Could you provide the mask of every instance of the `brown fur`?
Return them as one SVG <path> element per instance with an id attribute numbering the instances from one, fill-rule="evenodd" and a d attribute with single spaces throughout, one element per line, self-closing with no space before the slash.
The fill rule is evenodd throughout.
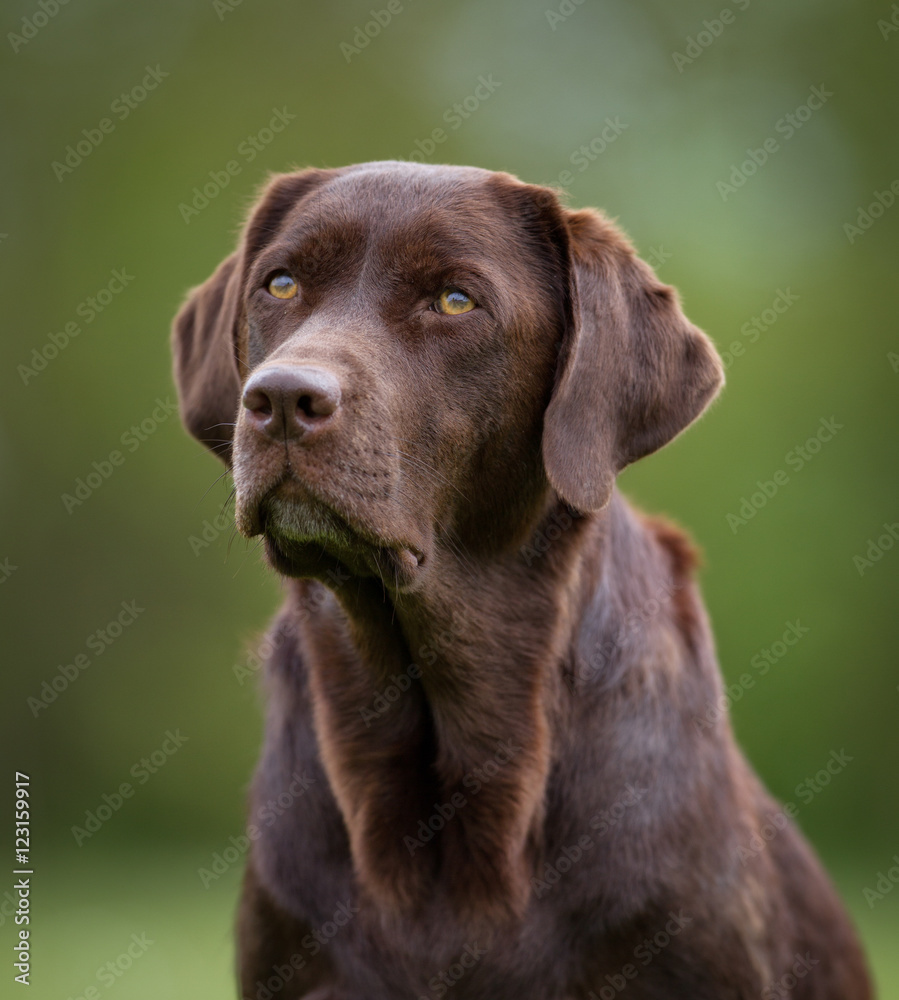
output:
<path id="1" fill-rule="evenodd" d="M 757 853 L 745 848 L 778 810 L 737 750 L 728 722 L 697 726 L 722 689 L 708 624 L 692 575 L 695 552 L 677 528 L 634 513 L 613 488 L 620 469 L 663 446 L 701 414 L 723 381 L 714 347 L 611 223 L 597 212 L 566 210 L 551 191 L 477 169 L 384 163 L 275 177 L 261 196 L 238 249 L 188 301 L 174 323 L 176 370 L 185 424 L 234 468 L 237 527 L 258 536 L 289 591 L 266 668 L 268 703 L 265 745 L 252 790 L 250 854 L 239 924 L 241 996 L 357 1000 L 451 996 L 459 1000 L 584 1000 L 591 996 L 743 998 L 770 996 L 801 956 L 808 966 L 791 995 L 822 1000 L 865 1000 L 871 995 L 862 955 L 847 918 L 808 846 L 789 822 Z M 478 307 L 456 317 L 429 308 L 447 285 L 465 289 Z M 307 790 L 271 821 L 258 819 L 301 772 Z M 277 299 L 266 290 L 272 272 L 288 270 L 301 289 L 295 299 Z"/>

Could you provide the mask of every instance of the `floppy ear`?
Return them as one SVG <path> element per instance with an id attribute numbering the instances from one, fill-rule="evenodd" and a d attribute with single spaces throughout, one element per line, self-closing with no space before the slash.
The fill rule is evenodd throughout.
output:
<path id="1" fill-rule="evenodd" d="M 172 335 L 175 380 L 178 389 L 182 419 L 187 429 L 230 467 L 233 430 L 239 403 L 241 382 L 239 365 L 240 345 L 245 343 L 246 316 L 244 307 L 245 285 L 250 266 L 260 250 L 276 237 L 286 217 L 299 200 L 339 171 L 310 169 L 296 173 L 276 175 L 264 188 L 243 230 L 238 249 L 223 261 L 209 279 L 191 292 L 174 320 Z"/>
<path id="2" fill-rule="evenodd" d="M 204 284 L 193 290 L 175 318 L 173 332 L 174 371 L 183 423 L 193 436 L 205 444 L 229 465 L 232 435 L 240 389 L 236 356 L 236 330 L 242 281 L 241 253 L 235 252 L 227 258 Z"/>
<path id="3" fill-rule="evenodd" d="M 649 266 L 637 258 L 631 246 L 610 222 L 592 210 L 564 213 L 568 239 L 570 294 L 570 316 L 555 386 L 544 420 L 543 455 L 549 482 L 570 505 L 584 512 L 602 510 L 609 502 L 617 473 L 629 464 L 667 444 L 699 416 L 724 384 L 722 364 L 708 337 L 685 318 L 673 288 L 660 283 Z"/>

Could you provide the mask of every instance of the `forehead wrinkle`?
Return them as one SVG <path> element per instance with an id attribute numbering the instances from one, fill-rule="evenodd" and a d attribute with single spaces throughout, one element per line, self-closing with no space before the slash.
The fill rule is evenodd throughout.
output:
<path id="1" fill-rule="evenodd" d="M 389 220 L 397 224 L 437 212 L 457 214 L 456 226 L 466 225 L 473 234 L 481 230 L 486 237 L 506 215 L 485 183 L 490 173 L 477 168 L 435 167 L 397 162 L 384 164 L 369 164 L 350 169 L 309 194 L 301 203 L 305 213 L 319 211 L 343 225 L 353 221 L 363 222 L 367 227 Z"/>
<path id="2" fill-rule="evenodd" d="M 484 186 L 491 176 L 490 171 L 474 167 L 434 164 L 422 164 L 405 161 L 377 161 L 357 165 L 345 169 L 328 182 L 327 187 L 336 190 L 351 189 L 355 192 L 366 192 L 376 194 L 398 194 L 406 198 L 410 195 L 420 197 L 429 203 L 443 195 L 456 197 Z"/>
<path id="3" fill-rule="evenodd" d="M 341 203 L 312 203 L 304 199 L 295 207 L 278 243 L 278 250 L 289 255 L 300 271 L 310 275 L 322 275 L 339 268 L 345 271 L 354 264 L 354 258 L 366 253 L 370 236 L 369 228 L 362 219 L 353 219 Z"/>

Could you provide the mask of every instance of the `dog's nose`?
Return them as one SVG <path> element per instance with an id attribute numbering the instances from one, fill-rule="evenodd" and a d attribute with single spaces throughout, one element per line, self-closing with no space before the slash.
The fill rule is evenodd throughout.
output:
<path id="1" fill-rule="evenodd" d="M 242 399 L 247 418 L 262 432 L 275 439 L 280 440 L 305 436 L 326 424 L 338 409 L 341 401 L 341 391 L 339 382 L 335 375 L 322 368 L 298 366 L 270 366 L 259 371 L 250 377 L 245 387 Z"/>

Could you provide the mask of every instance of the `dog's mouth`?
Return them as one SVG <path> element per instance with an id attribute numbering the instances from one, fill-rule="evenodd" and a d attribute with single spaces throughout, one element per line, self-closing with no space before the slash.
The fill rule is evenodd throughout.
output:
<path id="1" fill-rule="evenodd" d="M 266 492 L 255 502 L 237 504 L 237 527 L 247 537 L 263 535 L 266 553 L 273 567 L 282 575 L 294 577 L 317 577 L 336 585 L 358 576 L 378 576 L 387 587 L 399 592 L 411 590 L 418 584 L 425 561 L 423 546 L 406 539 L 391 536 L 329 498 L 325 499 L 293 476 L 289 476 Z"/>

